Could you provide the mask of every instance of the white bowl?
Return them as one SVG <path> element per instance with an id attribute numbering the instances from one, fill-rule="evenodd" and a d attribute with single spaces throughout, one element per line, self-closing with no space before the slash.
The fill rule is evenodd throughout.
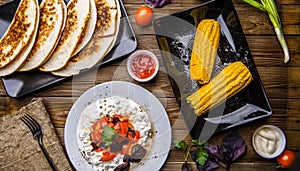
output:
<path id="1" fill-rule="evenodd" d="M 279 128 L 273 125 L 264 125 L 256 129 L 252 137 L 252 145 L 254 149 L 257 154 L 264 158 L 270 159 L 275 158 L 281 154 L 284 150 L 286 145 L 286 138 L 282 130 Z M 277 137 L 278 141 L 277 144 L 278 142 L 276 149 L 273 153 L 269 154 L 261 150 L 262 146 L 258 147 L 255 142 L 256 137 L 259 133 L 259 132 L 264 129 L 266 128 L 273 131 L 277 133 Z"/>
<path id="2" fill-rule="evenodd" d="M 151 80 L 157 75 L 159 68 L 159 62 L 156 56 L 156 55 L 151 52 L 147 50 L 137 50 L 131 54 L 128 58 L 127 65 L 127 70 L 130 76 L 135 80 L 139 82 L 146 82 Z M 155 66 L 155 70 L 152 75 L 146 78 L 140 78 L 134 74 L 131 67 L 133 60 L 140 55 L 146 55 L 150 57 L 154 60 Z"/>

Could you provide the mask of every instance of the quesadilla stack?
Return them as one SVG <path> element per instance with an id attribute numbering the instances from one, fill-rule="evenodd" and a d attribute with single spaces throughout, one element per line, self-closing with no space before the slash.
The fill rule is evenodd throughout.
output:
<path id="1" fill-rule="evenodd" d="M 55 50 L 52 55 L 45 64 L 42 65 L 39 69 L 42 71 L 46 71 L 48 72 L 57 70 L 65 66 L 70 58 L 71 58 L 72 54 L 75 49 L 84 30 L 86 25 L 89 18 L 89 1 L 85 0 L 70 0 L 68 4 L 67 5 L 67 19 L 66 24 L 59 42 Z"/>
<path id="2" fill-rule="evenodd" d="M 61 0 L 43 0 L 40 6 L 40 19 L 37 36 L 35 43 L 30 53 L 23 64 L 18 70 L 21 71 L 26 71 L 34 69 L 38 67 L 48 60 L 55 48 L 59 40 L 61 33 L 64 28 L 67 15 L 67 11 L 65 3 Z"/>
<path id="3" fill-rule="evenodd" d="M 2 37 L 0 41 L 0 76 L 3 76 L 11 74 L 19 68 L 25 60 L 31 49 L 35 41 L 39 20 L 39 6 L 37 0 L 22 0 L 19 5 L 14 17 L 9 27 L 6 32 Z"/>
<path id="4" fill-rule="evenodd" d="M 63 0 L 43 0 L 40 7 L 37 0 L 21 0 L 12 22 L 6 32 L 0 40 L 0 77 L 11 74 L 16 71 L 27 71 L 37 69 L 41 71 L 50 72 L 55 75 L 67 77 L 72 75 L 79 74 L 82 70 L 91 68 L 100 62 L 109 52 L 113 47 L 117 39 L 119 28 L 121 14 L 119 0 L 70 0 L 66 6 Z"/>
<path id="5" fill-rule="evenodd" d="M 94 66 L 102 60 L 105 56 L 113 47 L 117 38 L 119 25 L 121 16 L 119 3 L 115 0 L 95 0 L 97 11 L 97 20 L 96 27 L 94 33 L 92 37 L 86 46 L 76 55 L 70 59 L 65 67 L 59 70 L 52 72 L 54 75 L 67 77 L 78 74 L 81 70 L 90 68 Z"/>

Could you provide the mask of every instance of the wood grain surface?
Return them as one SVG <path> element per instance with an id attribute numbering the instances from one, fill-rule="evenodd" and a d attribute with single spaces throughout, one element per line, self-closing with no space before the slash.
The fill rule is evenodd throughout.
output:
<path id="1" fill-rule="evenodd" d="M 251 144 L 251 137 L 254 130 L 258 127 L 264 124 L 271 124 L 280 127 L 285 133 L 287 140 L 287 144 L 286 148 L 299 153 L 300 147 L 300 45 L 300 0 L 276 0 L 280 16 L 282 20 L 284 34 L 290 51 L 291 59 L 288 64 L 283 64 L 283 53 L 267 15 L 245 3 L 241 0 L 233 0 L 240 21 L 267 95 L 274 113 L 266 119 L 250 123 L 236 128 L 244 138 L 247 144 L 247 154 L 242 158 L 232 164 L 231 170 L 244 170 L 248 171 L 263 170 L 276 170 L 276 161 L 264 159 L 258 156 L 254 151 Z M 142 5 L 146 5 L 143 0 L 123 0 L 133 28 L 138 40 L 138 49 L 148 49 L 155 53 L 159 58 L 161 66 L 161 70 L 154 81 L 149 83 L 141 84 L 130 79 L 126 71 L 126 57 L 92 71 L 83 74 L 73 79 L 69 79 L 59 84 L 22 98 L 11 98 L 6 93 L 3 84 L 0 82 L 0 114 L 10 114 L 14 113 L 23 106 L 27 104 L 35 97 L 41 97 L 50 114 L 58 135 L 62 143 L 64 143 L 64 125 L 70 109 L 76 99 L 84 92 L 88 89 L 100 83 L 113 80 L 122 80 L 136 83 L 154 93 L 166 108 L 170 120 L 172 125 L 172 132 L 173 138 L 183 138 L 190 142 L 191 139 L 187 132 L 185 124 L 180 115 L 180 110 L 176 102 L 174 94 L 164 67 L 155 37 L 154 31 L 152 26 L 142 27 L 137 26 L 134 19 L 134 15 L 137 9 Z M 171 13 L 178 12 L 197 5 L 203 3 L 203 1 L 197 0 L 171 0 L 171 3 L 161 8 L 154 8 L 155 17 L 163 16 Z M 172 148 L 166 162 L 160 170 L 171 171 L 180 171 L 183 160 L 183 153 L 177 150 Z M 219 144 L 221 140 L 229 131 L 213 136 L 210 140 L 211 143 Z M 219 170 L 225 170 L 221 168 Z"/>

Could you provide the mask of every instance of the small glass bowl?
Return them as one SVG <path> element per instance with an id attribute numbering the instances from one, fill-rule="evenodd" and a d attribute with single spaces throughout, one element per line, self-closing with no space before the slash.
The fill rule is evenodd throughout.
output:
<path id="1" fill-rule="evenodd" d="M 156 55 L 151 52 L 147 50 L 137 50 L 131 54 L 128 58 L 127 65 L 127 70 L 130 76 L 135 80 L 139 82 L 147 82 L 151 80 L 157 75 L 159 68 L 159 62 L 156 56 Z M 155 70 L 152 75 L 146 78 L 140 78 L 136 76 L 133 72 L 131 67 L 133 59 L 134 60 L 137 56 L 145 54 L 146 55 L 150 56 L 154 61 L 155 63 Z"/>
<path id="2" fill-rule="evenodd" d="M 254 149 L 257 154 L 264 158 L 271 159 L 278 157 L 284 150 L 286 146 L 286 138 L 282 130 L 276 126 L 272 125 L 265 125 L 258 127 L 255 131 L 252 137 L 252 145 Z M 258 132 L 265 128 L 267 128 L 271 130 L 276 132 L 278 136 L 278 144 L 276 150 L 271 154 L 267 154 L 259 150 L 255 143 L 255 139 L 258 134 Z"/>

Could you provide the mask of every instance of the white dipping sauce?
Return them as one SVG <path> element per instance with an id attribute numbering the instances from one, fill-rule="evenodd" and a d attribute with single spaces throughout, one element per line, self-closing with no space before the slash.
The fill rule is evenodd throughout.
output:
<path id="1" fill-rule="evenodd" d="M 93 166 L 93 170 L 106 171 L 110 171 L 114 170 L 114 168 L 123 163 L 123 159 L 124 155 L 118 154 L 113 160 L 109 161 L 99 161 L 102 156 L 102 152 L 98 152 L 92 151 L 93 148 L 91 144 L 92 142 L 90 135 L 92 126 L 94 122 L 107 115 L 112 116 L 116 114 L 124 116 L 129 116 L 129 120 L 133 127 L 140 132 L 140 138 L 136 144 L 140 144 L 149 152 L 151 145 L 151 141 L 150 135 L 152 134 L 151 125 L 150 119 L 146 110 L 141 106 L 135 102 L 129 99 L 122 97 L 117 96 L 113 96 L 98 100 L 88 105 L 80 116 L 78 125 L 77 130 L 77 143 L 80 151 L 84 158 Z"/>
<path id="2" fill-rule="evenodd" d="M 255 150 L 256 150 L 257 153 L 263 157 L 268 158 L 273 158 L 277 156 L 281 153 L 285 146 L 285 138 L 281 130 L 275 126 L 267 125 L 268 126 L 263 126 L 261 127 L 254 133 L 252 142 Z"/>

